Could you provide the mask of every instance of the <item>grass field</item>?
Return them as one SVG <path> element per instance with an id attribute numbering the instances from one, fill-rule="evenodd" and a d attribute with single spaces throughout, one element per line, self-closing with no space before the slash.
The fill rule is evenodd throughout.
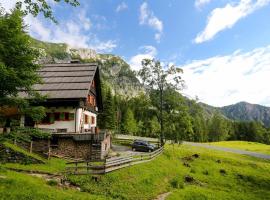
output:
<path id="1" fill-rule="evenodd" d="M 270 145 L 268 145 L 260 143 L 253 142 L 239 141 L 221 141 L 223 142 L 218 142 L 206 143 L 208 144 L 216 146 L 226 147 L 231 148 L 244 150 L 256 152 L 270 155 Z"/>
<path id="2" fill-rule="evenodd" d="M 44 180 L 27 175 L 8 171 L 0 171 L 0 176 L 6 176 L 6 178 L 0 178 L 0 199 L 15 199 L 20 196 L 20 199 L 94 199 L 149 200 L 155 199 L 160 194 L 170 192 L 172 193 L 166 198 L 170 200 L 179 199 L 191 200 L 212 199 L 236 199 L 241 200 L 248 199 L 252 200 L 261 199 L 270 199 L 270 161 L 235 154 L 216 151 L 198 147 L 193 147 L 184 145 L 172 147 L 171 145 L 167 145 L 164 153 L 156 159 L 151 162 L 137 165 L 110 173 L 103 176 L 97 182 L 89 176 L 68 176 L 69 180 L 80 187 L 83 192 L 78 192 L 70 189 L 65 190 L 56 186 L 48 186 Z M 49 167 L 43 164 L 30 166 L 36 169 L 48 170 Z M 54 170 L 59 170 L 59 160 L 55 163 L 51 163 Z M 192 157 L 193 154 L 198 154 L 198 158 Z M 12 167 L 17 167 L 20 165 L 15 165 Z"/>

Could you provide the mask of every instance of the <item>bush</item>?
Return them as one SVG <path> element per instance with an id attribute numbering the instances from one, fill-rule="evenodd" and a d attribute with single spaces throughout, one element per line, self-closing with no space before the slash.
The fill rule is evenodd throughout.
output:
<path id="1" fill-rule="evenodd" d="M 47 139 L 51 138 L 51 133 L 40 130 L 41 129 L 33 128 L 18 127 L 14 129 L 13 129 L 10 134 L 5 135 L 6 138 L 14 140 L 16 139 L 18 142 L 22 141 L 23 142 L 29 142 L 34 139 Z"/>
<path id="2" fill-rule="evenodd" d="M 173 178 L 170 182 L 171 186 L 176 189 L 183 188 L 184 188 L 184 185 L 182 181 L 177 177 Z"/>
<path id="3" fill-rule="evenodd" d="M 47 183 L 48 185 L 53 186 L 57 186 L 58 184 L 58 182 L 56 180 L 52 179 L 53 180 L 48 180 Z"/>

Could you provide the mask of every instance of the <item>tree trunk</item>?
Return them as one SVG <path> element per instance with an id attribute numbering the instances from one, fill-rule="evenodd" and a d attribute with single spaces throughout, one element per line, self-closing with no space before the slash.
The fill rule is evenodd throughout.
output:
<path id="1" fill-rule="evenodd" d="M 160 138 L 161 142 L 161 146 L 165 145 L 164 144 L 164 140 L 163 125 L 163 89 L 161 89 L 160 92 L 160 121 L 161 133 Z"/>

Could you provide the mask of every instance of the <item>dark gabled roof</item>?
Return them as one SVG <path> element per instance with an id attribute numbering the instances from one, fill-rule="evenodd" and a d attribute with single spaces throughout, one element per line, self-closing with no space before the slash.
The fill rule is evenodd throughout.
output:
<path id="1" fill-rule="evenodd" d="M 93 63 L 82 64 L 80 63 L 69 63 L 65 64 L 47 64 L 42 67 L 38 72 L 43 80 L 43 84 L 37 84 L 34 86 L 34 90 L 39 92 L 42 95 L 46 95 L 48 99 L 60 99 L 83 98 L 87 98 L 91 85 L 97 70 L 97 64 Z"/>

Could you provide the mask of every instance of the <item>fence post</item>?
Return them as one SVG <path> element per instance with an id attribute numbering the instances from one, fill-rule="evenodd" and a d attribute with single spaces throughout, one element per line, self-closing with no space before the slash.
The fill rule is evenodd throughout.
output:
<path id="1" fill-rule="evenodd" d="M 87 160 L 87 175 L 89 172 L 89 167 L 88 169 L 89 163 Z"/>
<path id="2" fill-rule="evenodd" d="M 51 150 L 50 139 L 48 139 L 48 159 L 50 159 L 51 154 Z"/>
<path id="3" fill-rule="evenodd" d="M 30 144 L 30 151 L 29 149 L 30 153 L 32 153 L 33 143 L 33 141 L 31 141 Z"/>

